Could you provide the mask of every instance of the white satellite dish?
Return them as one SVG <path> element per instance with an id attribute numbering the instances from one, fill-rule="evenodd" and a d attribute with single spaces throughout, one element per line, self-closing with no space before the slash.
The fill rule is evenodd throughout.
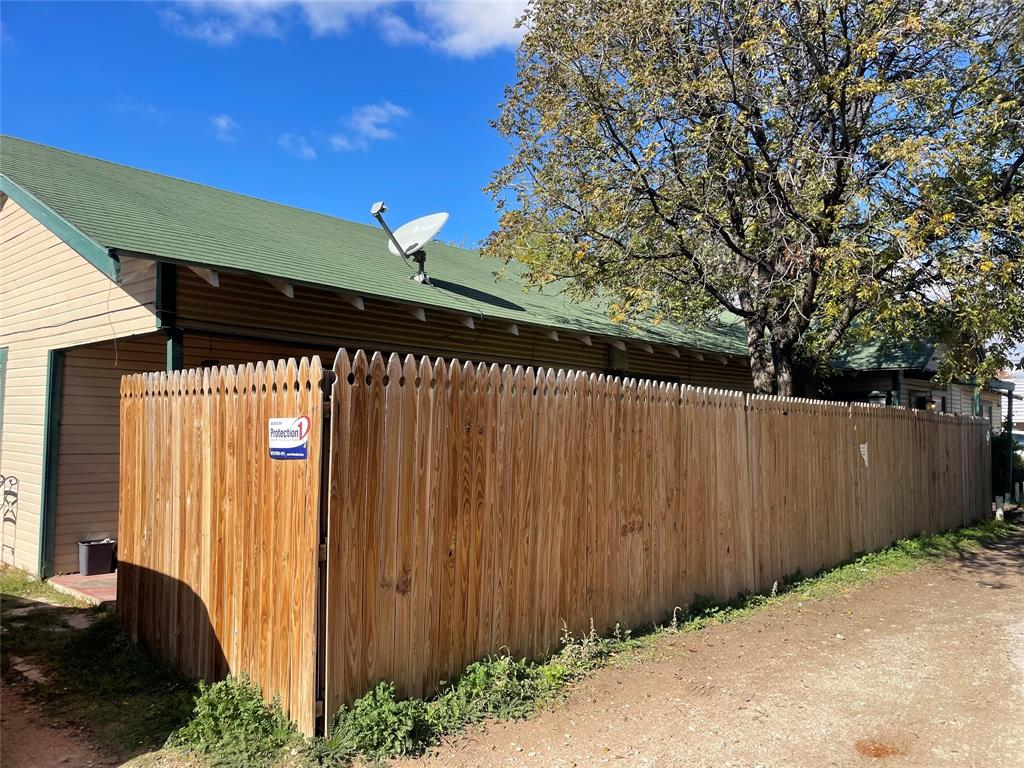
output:
<path id="1" fill-rule="evenodd" d="M 444 225 L 449 217 L 448 212 L 440 212 L 415 219 L 403 225 L 394 231 L 393 238 L 389 239 L 389 250 L 393 255 L 407 257 L 422 249 L 424 245 L 434 238 Z M 400 252 L 398 245 L 402 248 Z"/>
<path id="2" fill-rule="evenodd" d="M 425 269 L 426 254 L 423 248 L 440 230 L 446 222 L 449 215 L 445 212 L 436 213 L 415 219 L 392 231 L 383 218 L 383 214 L 387 209 L 386 205 L 382 201 L 372 204 L 371 213 L 389 235 L 388 247 L 391 253 L 406 260 L 412 259 L 418 266 L 416 274 L 412 276 L 418 282 L 431 285 Z"/>

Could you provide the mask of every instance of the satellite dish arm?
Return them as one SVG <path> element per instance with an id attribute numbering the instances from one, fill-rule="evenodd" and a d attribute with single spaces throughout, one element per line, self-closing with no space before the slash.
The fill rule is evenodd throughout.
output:
<path id="1" fill-rule="evenodd" d="M 408 255 L 395 236 L 393 232 L 384 220 L 382 211 L 377 211 L 373 213 L 374 216 L 382 227 L 387 233 L 391 242 L 402 256 L 407 259 Z"/>

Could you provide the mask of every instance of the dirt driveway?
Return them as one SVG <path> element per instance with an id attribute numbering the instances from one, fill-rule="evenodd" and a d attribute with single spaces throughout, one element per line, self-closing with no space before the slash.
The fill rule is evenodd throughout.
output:
<path id="1" fill-rule="evenodd" d="M 891 766 L 1024 767 L 1024 534 L 987 548 L 819 601 L 786 603 L 741 621 L 661 640 L 650 662 L 601 671 L 574 690 L 567 704 L 525 722 L 489 724 L 483 731 L 470 732 L 408 766 L 747 766 Z"/>

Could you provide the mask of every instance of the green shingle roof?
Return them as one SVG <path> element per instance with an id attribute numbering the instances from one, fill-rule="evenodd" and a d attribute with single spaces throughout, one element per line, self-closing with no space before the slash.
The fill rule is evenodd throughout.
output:
<path id="1" fill-rule="evenodd" d="M 884 345 L 880 343 L 872 343 L 846 349 L 835 357 L 832 364 L 835 369 L 846 370 L 925 370 L 932 358 L 935 350 L 935 343 L 921 341 L 909 341 L 896 345 Z"/>
<path id="2" fill-rule="evenodd" d="M 523 265 L 482 257 L 477 253 L 433 242 L 426 248 L 433 288 L 411 281 L 408 266 L 387 252 L 386 236 L 381 229 L 140 170 L 9 137 L 0 137 L 0 172 L 104 248 L 132 251 L 180 263 L 278 278 L 297 283 L 346 290 L 362 295 L 511 322 L 735 355 L 746 355 L 743 326 L 725 321 L 695 329 L 672 323 L 638 326 L 613 323 L 599 304 L 571 302 L 550 285 L 545 291 L 524 290 Z M 503 279 L 494 277 L 504 267 Z"/>

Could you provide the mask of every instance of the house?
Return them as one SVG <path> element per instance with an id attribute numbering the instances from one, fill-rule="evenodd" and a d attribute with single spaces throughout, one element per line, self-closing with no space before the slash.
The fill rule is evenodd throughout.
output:
<path id="1" fill-rule="evenodd" d="M 645 326 L 614 324 L 600 305 L 568 302 L 557 290 L 524 290 L 521 265 L 503 263 L 436 242 L 427 248 L 432 286 L 417 283 L 403 260 L 388 253 L 386 235 L 380 229 L 99 160 L 14 138 L 1 138 L 0 145 L 0 484 L 3 490 L 2 560 L 40 575 L 77 571 L 77 541 L 116 534 L 118 501 L 119 379 L 126 373 L 319 354 L 331 359 L 339 347 L 457 357 L 466 360 L 576 368 L 652 377 L 721 388 L 749 390 L 752 385 L 742 327 L 724 322 L 696 329 L 667 322 Z"/>
<path id="2" fill-rule="evenodd" d="M 939 384 L 934 378 L 942 353 L 941 345 L 927 342 L 907 342 L 894 347 L 872 344 L 853 347 L 839 356 L 833 363 L 834 374 L 827 382 L 828 394 L 838 400 L 872 401 L 919 410 L 935 410 L 941 412 L 986 417 L 995 430 L 1002 429 L 1004 422 L 1002 402 L 1008 385 L 1012 391 L 1012 383 L 995 379 L 982 386 L 967 382 L 956 382 L 946 385 Z"/>

